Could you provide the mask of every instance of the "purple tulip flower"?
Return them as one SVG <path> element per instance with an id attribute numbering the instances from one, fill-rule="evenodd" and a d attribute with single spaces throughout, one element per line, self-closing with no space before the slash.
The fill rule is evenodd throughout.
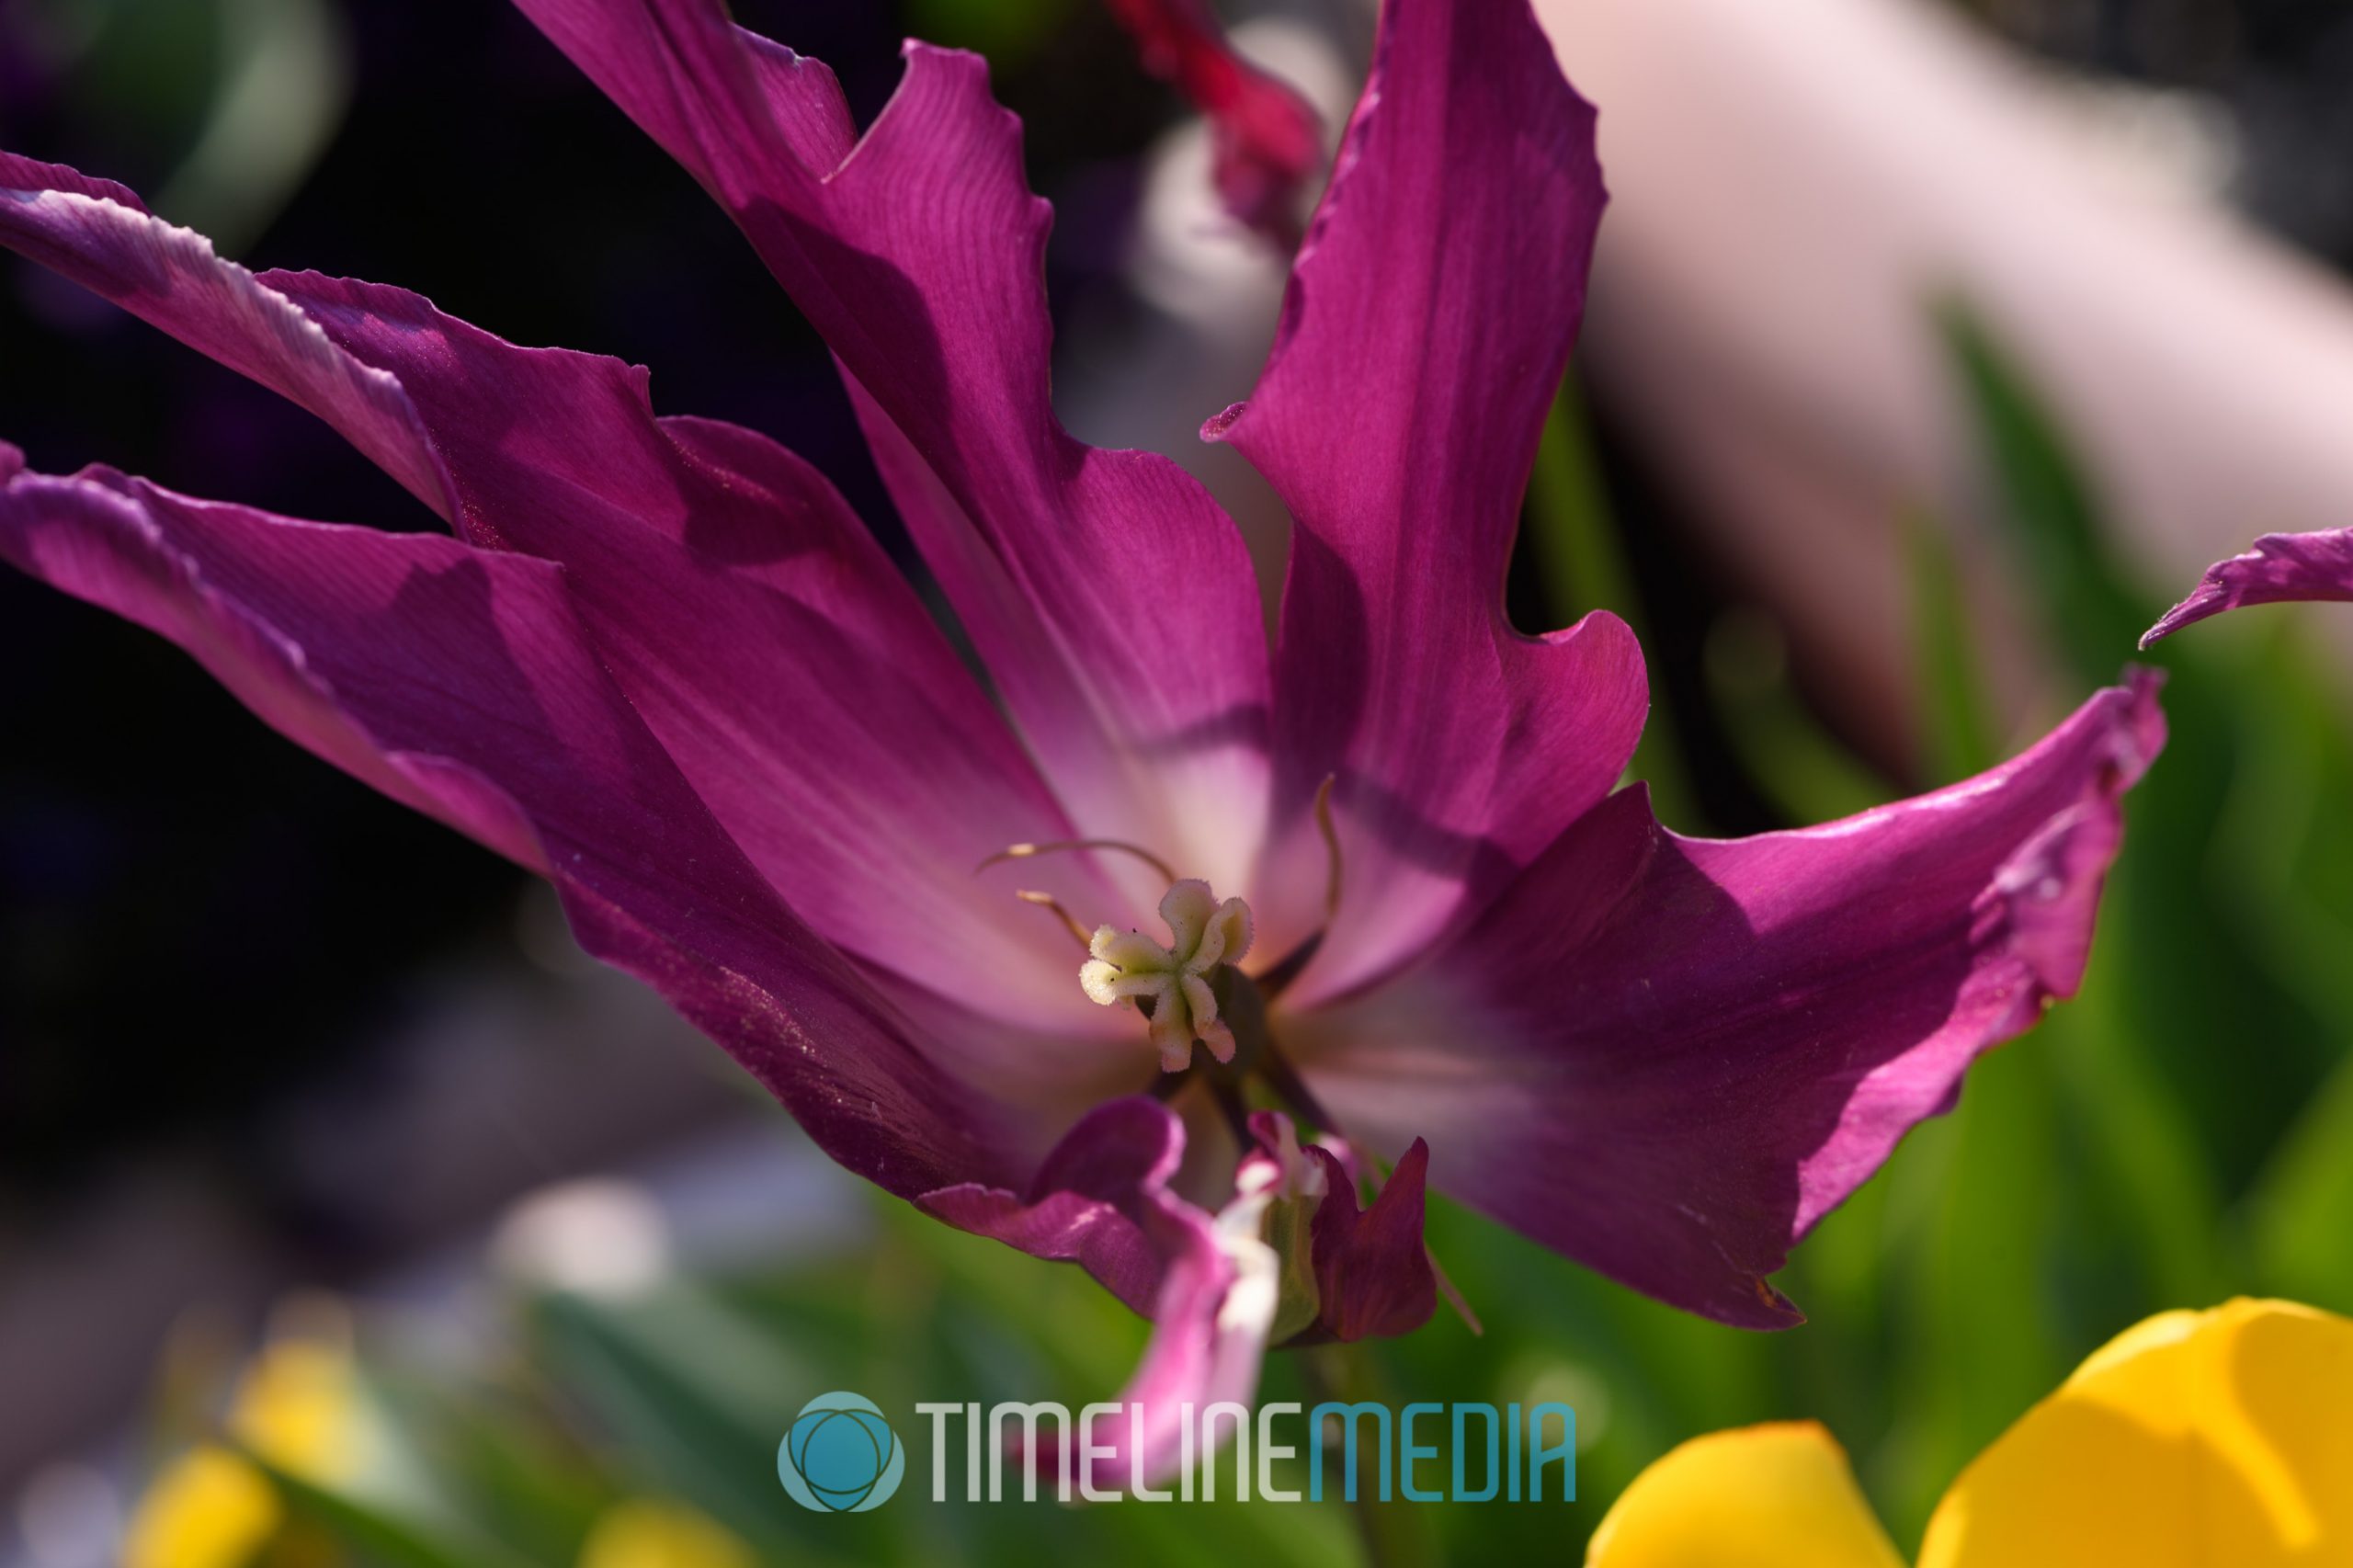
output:
<path id="1" fill-rule="evenodd" d="M 532 18 L 724 206 L 834 350 L 906 526 L 987 673 L 984 686 L 824 479 L 766 437 L 708 420 L 654 415 L 643 370 L 585 354 L 514 347 L 393 289 L 233 266 L 110 183 L 0 157 L 0 240 L 323 416 L 450 525 L 456 538 L 334 527 L 179 495 L 103 468 L 50 478 L 0 447 L 0 551 L 20 569 L 168 636 L 299 744 L 552 881 L 584 948 L 655 987 L 768 1086 L 833 1158 L 951 1223 L 1087 1269 L 1156 1324 L 1118 1460 L 1139 1482 L 1170 1468 L 1178 1403 L 1248 1398 L 1267 1344 L 1404 1332 L 1433 1311 L 1423 1181 L 1620 1281 L 1727 1324 L 1772 1328 L 1799 1319 L 1766 1278 L 1919 1119 L 1950 1108 L 1968 1063 L 2078 984 L 2126 790 L 2164 742 L 2152 675 L 2104 691 L 2016 760 L 1965 783 L 1827 826 L 1727 843 L 1679 838 L 1620 779 L 1648 706 L 1635 640 L 1607 613 L 1534 639 L 1506 624 L 1501 591 L 1525 480 L 1575 330 L 1602 194 L 1591 110 L 1564 83 L 1524 0 L 1394 0 L 1256 392 L 1210 422 L 1282 493 L 1297 528 L 1272 652 L 1242 540 L 1207 494 L 1163 457 L 1081 446 L 1053 418 L 1040 257 L 1049 212 L 1024 185 L 1017 132 L 973 57 L 911 44 L 898 93 L 861 137 L 825 68 L 732 27 L 717 0 L 519 0 Z"/>

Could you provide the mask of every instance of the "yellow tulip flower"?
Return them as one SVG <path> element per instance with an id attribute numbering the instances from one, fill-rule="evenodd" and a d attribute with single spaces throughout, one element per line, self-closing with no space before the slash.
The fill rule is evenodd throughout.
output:
<path id="1" fill-rule="evenodd" d="M 2240 1300 L 2206 1312 L 2171 1312 L 2143 1322 L 2103 1347 L 1974 1460 L 1943 1497 L 1926 1533 L 1917 1568 L 2353 1568 L 2353 1322 L 2294 1303 Z M 1643 1472 L 1607 1516 L 1588 1548 L 1587 1568 L 1902 1568 L 1902 1559 L 1863 1499 L 1843 1451 L 1820 1426 L 1784 1423 L 1716 1434 L 1680 1446 Z"/>

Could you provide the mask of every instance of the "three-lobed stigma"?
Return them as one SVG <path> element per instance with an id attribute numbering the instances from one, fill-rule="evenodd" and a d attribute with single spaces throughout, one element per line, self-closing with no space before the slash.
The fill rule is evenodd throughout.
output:
<path id="1" fill-rule="evenodd" d="M 1247 954 L 1254 933 L 1248 904 L 1236 896 L 1219 902 L 1205 881 L 1187 879 L 1173 882 L 1160 902 L 1159 911 L 1172 936 L 1165 946 L 1141 933 L 1102 925 L 1089 939 L 1090 960 L 1080 969 L 1080 983 L 1091 999 L 1103 1006 L 1127 1005 L 1147 1012 L 1149 1033 L 1166 1072 L 1181 1072 L 1189 1064 L 1194 1040 L 1199 1040 L 1221 1063 L 1233 1061 L 1236 1043 L 1230 1027 L 1221 1019 L 1211 981 L 1220 964 L 1236 964 Z"/>

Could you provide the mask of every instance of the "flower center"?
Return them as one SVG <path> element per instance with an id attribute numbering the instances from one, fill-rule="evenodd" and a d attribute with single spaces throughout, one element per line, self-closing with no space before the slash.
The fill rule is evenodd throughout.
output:
<path id="1" fill-rule="evenodd" d="M 1139 931 L 1122 932 L 1108 925 L 1097 927 L 1088 943 L 1091 959 L 1080 969 L 1080 983 L 1091 999 L 1102 1006 L 1125 1006 L 1143 1012 L 1164 1071 L 1181 1072 L 1189 1064 L 1196 1040 L 1221 1063 L 1233 1062 L 1236 1044 L 1231 1027 L 1221 1018 L 1213 982 L 1220 967 L 1237 963 L 1247 954 L 1253 937 L 1253 917 L 1245 902 L 1235 896 L 1219 902 L 1205 881 L 1187 879 L 1173 882 L 1158 904 L 1172 938 L 1165 946 Z"/>
<path id="2" fill-rule="evenodd" d="M 1325 778 L 1313 798 L 1313 817 L 1327 853 L 1324 925 L 1252 978 L 1238 968 L 1253 944 L 1254 922 L 1248 904 L 1238 896 L 1219 901 L 1204 880 L 1177 878 L 1166 861 L 1142 846 L 1120 839 L 1094 837 L 1011 845 L 980 861 L 975 873 L 1002 863 L 1073 851 L 1115 852 L 1136 858 L 1170 882 L 1158 906 L 1172 938 L 1165 945 L 1139 932 L 1101 924 L 1092 932 L 1051 893 L 1015 889 L 1014 897 L 1050 912 L 1090 955 L 1078 975 L 1086 994 L 1100 1006 L 1124 1006 L 1143 1014 L 1165 1074 L 1188 1074 L 1195 1041 L 1206 1045 L 1219 1067 L 1233 1068 L 1240 1044 L 1251 1047 L 1243 1066 L 1221 1076 L 1219 1088 L 1240 1125 L 1241 1106 L 1233 1080 L 1262 1069 L 1287 1079 L 1279 1087 L 1304 1109 L 1311 1096 L 1273 1051 L 1267 1034 L 1264 1006 L 1288 987 L 1316 955 L 1338 910 L 1342 888 L 1342 851 L 1331 806 L 1336 778 Z M 1237 1133 L 1246 1147 L 1250 1138 L 1243 1128 Z"/>

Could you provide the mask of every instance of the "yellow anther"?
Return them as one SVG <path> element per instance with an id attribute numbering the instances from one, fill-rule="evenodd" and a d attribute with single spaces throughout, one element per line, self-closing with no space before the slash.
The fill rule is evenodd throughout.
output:
<path id="1" fill-rule="evenodd" d="M 1006 861 L 1029 858 L 1047 854 L 1088 850 L 1105 850 L 1129 855 L 1143 862 L 1167 881 L 1174 882 L 1176 879 L 1174 870 L 1161 858 L 1140 846 L 1122 840 L 1104 838 L 1084 838 L 1043 843 L 1016 843 L 986 858 L 975 869 L 976 873 Z"/>
<path id="2" fill-rule="evenodd" d="M 1046 909 L 1059 919 L 1083 949 L 1090 946 L 1089 931 L 1051 893 L 1034 890 L 1016 890 L 1014 896 L 1019 901 Z"/>

